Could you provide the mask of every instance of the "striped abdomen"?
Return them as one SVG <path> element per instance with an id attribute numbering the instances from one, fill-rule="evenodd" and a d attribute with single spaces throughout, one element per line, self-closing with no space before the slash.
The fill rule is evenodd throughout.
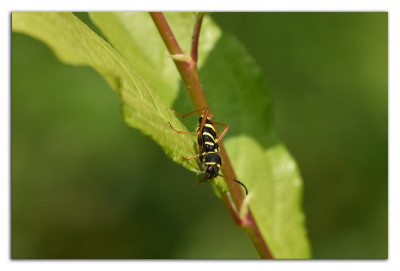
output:
<path id="1" fill-rule="evenodd" d="M 202 131 L 200 131 L 201 135 L 201 140 L 199 137 L 199 144 L 201 145 L 202 151 L 202 156 L 203 156 L 207 153 L 212 152 L 219 153 L 219 147 L 216 132 L 214 127 L 210 119 L 208 117 Z M 199 119 L 199 124 L 197 128 L 198 133 L 201 126 L 202 119 L 202 115 Z"/>
<path id="2" fill-rule="evenodd" d="M 222 162 L 219 153 L 219 148 L 218 141 L 215 129 L 210 119 L 208 117 L 202 131 L 199 131 L 203 117 L 202 115 L 199 119 L 199 124 L 197 128 L 197 132 L 201 132 L 198 139 L 198 142 L 201 147 L 200 153 L 201 151 L 200 159 L 205 168 L 205 178 L 209 179 L 213 178 L 217 176 Z"/>

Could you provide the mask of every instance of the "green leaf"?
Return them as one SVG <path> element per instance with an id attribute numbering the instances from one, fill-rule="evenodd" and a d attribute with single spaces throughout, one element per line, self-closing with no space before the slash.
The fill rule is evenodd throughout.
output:
<path id="1" fill-rule="evenodd" d="M 302 209 L 302 183 L 297 165 L 278 138 L 272 122 L 271 102 L 260 69 L 242 45 L 232 36 L 220 30 L 212 20 L 206 16 L 202 28 L 199 49 L 199 62 L 200 76 L 208 101 L 217 121 L 229 124 L 230 129 L 224 139 L 224 143 L 239 180 L 246 184 L 253 196 L 250 201 L 250 207 L 258 225 L 275 258 L 310 258 L 310 247 L 306 234 L 304 216 Z M 180 156 L 193 156 L 195 142 L 193 137 L 173 134 L 165 122 L 170 121 L 178 130 L 185 130 L 183 124 L 179 122 L 169 110 L 170 106 L 182 113 L 193 110 L 187 93 L 148 13 L 136 13 L 91 13 L 91 18 L 113 45 L 115 49 L 96 35 L 72 15 L 63 13 L 13 13 L 13 30 L 21 31 L 40 39 L 47 43 L 60 58 L 67 63 L 91 66 L 104 76 L 121 97 L 125 120 L 132 126 L 153 137 L 176 162 L 181 163 Z M 166 17 L 172 29 L 185 52 L 189 52 L 194 13 L 167 13 Z M 193 162 L 183 165 L 192 170 L 198 169 L 198 165 Z M 188 127 L 195 127 L 196 122 L 193 118 L 185 121 Z"/>
<path id="2" fill-rule="evenodd" d="M 101 30 L 104 35 L 138 72 L 141 76 L 152 88 L 167 104 L 172 105 L 177 98 L 180 91 L 182 93 L 180 76 L 159 35 L 158 31 L 147 12 L 120 12 L 116 13 L 106 12 L 91 12 L 90 16 L 92 20 Z M 174 21 L 174 25 L 171 25 L 173 32 L 185 52 L 190 52 L 192 26 L 195 14 L 189 12 L 184 13 L 164 13 L 168 20 Z M 205 20 L 202 27 L 209 30 L 201 33 L 201 43 L 199 47 L 199 67 L 201 68 L 204 63 L 204 61 L 221 34 L 221 31 L 212 24 L 211 20 Z"/>
<path id="3" fill-rule="evenodd" d="M 230 128 L 224 140 L 225 145 L 239 179 L 245 183 L 253 195 L 250 204 L 251 209 L 261 231 L 276 258 L 310 258 L 310 246 L 306 235 L 304 215 L 302 211 L 302 182 L 296 163 L 279 140 L 272 125 L 271 104 L 267 89 L 260 70 L 257 65 L 240 43 L 233 36 L 222 32 L 210 18 L 206 17 L 203 23 L 199 47 L 199 60 L 200 76 L 210 106 L 218 121 L 230 124 Z M 115 47 L 134 65 L 137 56 L 143 57 L 143 52 L 148 51 L 146 58 L 139 60 L 153 67 L 161 66 L 162 73 L 155 69 L 154 74 L 149 76 L 149 80 L 164 78 L 164 82 L 171 80 L 169 93 L 180 91 L 173 107 L 183 112 L 193 110 L 189 105 L 188 98 L 185 90 L 176 87 L 180 81 L 174 69 L 166 68 L 173 61 L 165 62 L 167 51 L 147 13 L 91 13 L 91 18 Z M 166 13 L 166 17 L 179 42 L 184 48 L 185 52 L 189 52 L 193 22 L 193 13 Z M 138 52 L 131 48 L 143 48 L 142 52 Z M 154 48 L 157 53 L 156 55 L 152 54 Z M 122 43 L 120 36 L 125 36 Z"/>
<path id="4" fill-rule="evenodd" d="M 201 80 L 206 87 L 206 94 L 218 120 L 229 124 L 231 128 L 224 139 L 224 143 L 238 178 L 248 186 L 249 192 L 254 194 L 249 204 L 259 227 L 275 258 L 310 258 L 310 247 L 305 228 L 305 220 L 302 208 L 302 182 L 297 165 L 281 142 L 273 126 L 272 119 L 272 110 L 267 88 L 261 72 L 254 60 L 250 57 L 243 46 L 232 36 L 226 33 L 221 36 L 200 73 Z M 225 71 L 216 76 L 217 71 Z"/>
<path id="5" fill-rule="evenodd" d="M 12 16 L 12 27 L 13 31 L 21 32 L 36 38 L 47 44 L 61 60 L 72 65 L 86 65 L 92 67 L 103 76 L 120 97 L 122 104 L 122 110 L 125 121 L 131 126 L 140 130 L 144 133 L 151 136 L 157 143 L 161 145 L 169 157 L 193 171 L 199 172 L 199 166 L 194 160 L 183 163 L 180 156 L 191 157 L 196 143 L 192 137 L 179 137 L 169 128 L 168 121 L 178 130 L 187 130 L 171 111 L 169 106 L 160 98 L 138 74 L 123 56 L 71 13 L 58 13 L 48 12 L 44 13 L 24 12 L 14 12 Z"/>

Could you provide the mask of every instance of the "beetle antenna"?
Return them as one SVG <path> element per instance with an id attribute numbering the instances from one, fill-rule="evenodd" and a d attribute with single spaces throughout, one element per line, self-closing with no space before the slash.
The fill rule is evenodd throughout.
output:
<path id="1" fill-rule="evenodd" d="M 241 185 L 245 190 L 245 194 L 248 195 L 248 190 L 246 186 L 241 182 L 240 181 L 235 179 L 230 179 L 233 181 Z M 226 177 L 220 174 L 217 174 L 221 177 Z"/>
<path id="2" fill-rule="evenodd" d="M 203 179 L 198 181 L 194 184 L 193 189 L 196 189 L 197 185 L 203 182 L 207 182 L 207 180 L 205 179 Z"/>

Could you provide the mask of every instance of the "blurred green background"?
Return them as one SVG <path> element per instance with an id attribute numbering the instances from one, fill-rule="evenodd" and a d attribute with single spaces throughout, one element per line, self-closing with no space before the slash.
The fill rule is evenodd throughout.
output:
<path id="1" fill-rule="evenodd" d="M 25 35 L 12 33 L 12 258 L 257 258 L 257 254 L 246 236 L 234 224 L 222 204 L 207 185 L 191 190 L 197 177 L 167 158 L 160 147 L 147 137 L 124 124 L 120 112 L 118 97 L 98 74 L 90 68 L 69 66 L 59 62 L 45 45 Z M 388 252 L 388 42 L 388 13 L 296 13 L 214 13 L 210 14 L 224 30 L 234 33 L 243 43 L 262 68 L 274 102 L 274 117 L 279 133 L 300 166 L 305 186 L 304 207 L 314 258 L 387 258 Z M 90 24 L 86 14 L 79 14 L 80 18 Z"/>

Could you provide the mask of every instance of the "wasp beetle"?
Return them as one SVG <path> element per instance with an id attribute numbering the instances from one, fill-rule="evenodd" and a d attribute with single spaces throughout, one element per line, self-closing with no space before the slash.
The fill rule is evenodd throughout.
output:
<path id="1" fill-rule="evenodd" d="M 225 177 L 219 173 L 219 171 L 222 165 L 222 161 L 220 155 L 219 143 L 225 135 L 230 126 L 222 123 L 217 122 L 213 122 L 208 107 L 206 107 L 201 109 L 190 112 L 183 115 L 175 111 L 172 111 L 176 114 L 184 118 L 196 112 L 205 111 L 199 118 L 196 132 L 178 131 L 168 122 L 171 129 L 179 134 L 186 134 L 197 135 L 198 141 L 199 152 L 198 154 L 188 158 L 182 157 L 183 160 L 190 160 L 198 157 L 201 163 L 205 168 L 204 172 L 204 176 L 202 180 L 198 181 L 194 186 L 195 189 L 200 182 L 206 182 L 218 176 Z M 220 125 L 224 126 L 224 130 L 217 136 L 216 130 L 214 125 Z M 247 196 L 248 192 L 247 187 L 241 182 L 235 179 L 231 179 L 243 186 Z"/>

